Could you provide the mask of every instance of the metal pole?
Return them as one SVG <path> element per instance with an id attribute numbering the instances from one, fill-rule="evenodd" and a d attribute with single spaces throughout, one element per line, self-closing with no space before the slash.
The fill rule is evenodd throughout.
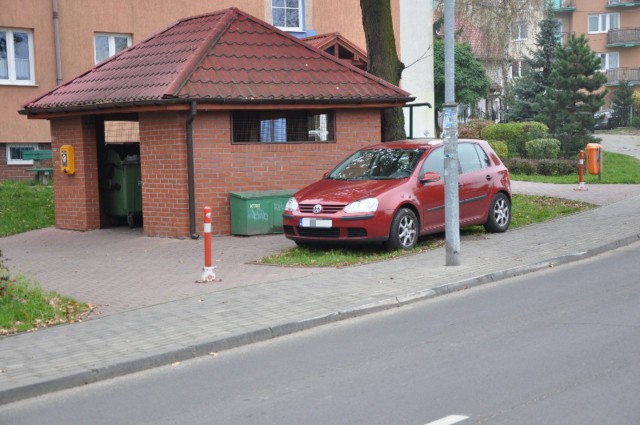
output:
<path id="1" fill-rule="evenodd" d="M 445 232 L 446 266 L 455 266 L 460 265 L 459 198 L 458 175 L 458 146 L 457 107 L 455 100 L 455 59 L 454 50 L 455 40 L 454 36 L 455 18 L 455 0 L 444 0 L 444 39 L 445 73 L 445 102 L 443 109 L 444 148 L 445 216 Z"/>

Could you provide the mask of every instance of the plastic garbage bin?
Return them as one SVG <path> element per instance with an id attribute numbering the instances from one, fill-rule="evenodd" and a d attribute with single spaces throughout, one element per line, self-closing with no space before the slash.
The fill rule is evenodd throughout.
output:
<path id="1" fill-rule="evenodd" d="M 595 143 L 590 143 L 586 145 L 587 165 L 587 169 L 590 174 L 601 174 L 603 171 L 603 162 L 599 155 L 603 155 L 602 145 Z"/>
<path id="2" fill-rule="evenodd" d="M 231 226 L 232 234 L 237 235 L 251 235 L 283 233 L 282 214 L 287 201 L 297 190 L 268 190 L 266 191 L 230 192 L 231 218 Z"/>
<path id="3" fill-rule="evenodd" d="M 141 216 L 142 212 L 142 190 L 141 173 L 139 155 L 133 154 L 120 153 L 117 149 L 112 148 L 108 148 L 106 152 L 106 160 L 104 164 L 106 180 L 103 195 L 103 204 L 107 215 L 111 217 L 125 217 L 130 228 L 135 226 L 135 218 Z"/>

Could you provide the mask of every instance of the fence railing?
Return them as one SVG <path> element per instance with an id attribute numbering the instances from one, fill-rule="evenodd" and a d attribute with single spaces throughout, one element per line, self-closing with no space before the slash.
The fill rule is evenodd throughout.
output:
<path id="1" fill-rule="evenodd" d="M 640 42 L 640 28 L 624 28 L 618 29 L 610 30 L 607 35 L 607 40 L 608 44 L 623 43 L 636 43 Z"/>
<path id="2" fill-rule="evenodd" d="M 640 82 L 640 68 L 614 68 L 606 71 L 608 82 L 610 84 L 614 84 L 626 81 L 627 82 L 633 82 L 637 83 Z"/>

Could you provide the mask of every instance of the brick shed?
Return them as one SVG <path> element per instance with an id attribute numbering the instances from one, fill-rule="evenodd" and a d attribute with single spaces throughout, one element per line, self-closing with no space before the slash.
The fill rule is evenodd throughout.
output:
<path id="1" fill-rule="evenodd" d="M 315 180 L 355 149 L 381 141 L 380 112 L 383 108 L 399 107 L 412 100 L 409 93 L 348 64 L 235 8 L 184 19 L 97 65 L 81 75 L 24 105 L 21 113 L 35 119 L 49 119 L 52 132 L 56 226 L 63 229 L 90 230 L 110 225 L 104 213 L 108 200 L 101 194 L 106 182 L 104 174 L 105 153 L 109 145 L 123 142 L 139 158 L 142 187 L 142 220 L 145 235 L 183 238 L 196 235 L 204 205 L 212 206 L 214 234 L 230 234 L 229 192 L 300 188 Z M 64 174 L 60 169 L 60 147 L 71 144 L 75 153 L 75 175 Z"/>

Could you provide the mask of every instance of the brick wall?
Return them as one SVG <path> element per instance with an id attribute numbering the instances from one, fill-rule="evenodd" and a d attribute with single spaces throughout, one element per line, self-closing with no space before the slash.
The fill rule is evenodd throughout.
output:
<path id="1" fill-rule="evenodd" d="M 199 112 L 194 121 L 194 151 L 197 230 L 201 232 L 203 206 L 212 206 L 213 233 L 217 235 L 231 234 L 229 192 L 284 189 L 298 189 L 316 180 L 354 150 L 378 142 L 380 138 L 380 110 L 338 110 L 336 114 L 336 143 L 271 143 L 239 145 L 231 144 L 229 112 Z M 144 231 L 147 236 L 189 238 L 189 221 L 185 123 L 188 113 L 159 112 L 139 114 L 140 146 Z M 71 117 L 52 120 L 54 184 L 56 207 L 56 227 L 66 229 L 87 230 L 100 228 L 100 203 L 99 199 L 95 123 L 92 117 Z M 62 174 L 59 169 L 59 148 L 66 144 L 74 145 L 76 174 L 72 176 Z"/>
<path id="2" fill-rule="evenodd" d="M 55 213 L 56 227 L 64 229 L 81 230 L 90 230 L 100 228 L 100 212 L 98 182 L 96 140 L 95 142 L 95 125 L 93 117 L 71 117 L 51 120 L 54 179 Z M 75 175 L 65 175 L 60 170 L 59 150 L 62 145 L 73 145 L 75 155 Z"/>
<path id="3" fill-rule="evenodd" d="M 336 164 L 358 148 L 379 142 L 381 135 L 379 110 L 338 110 L 336 114 L 336 143 L 270 143 L 238 145 L 231 144 L 230 125 L 230 116 L 228 112 L 210 113 L 199 113 L 194 121 L 194 144 L 196 195 L 196 217 L 200 221 L 204 205 L 212 207 L 213 233 L 218 235 L 231 233 L 229 192 L 240 191 L 289 189 L 299 189 L 321 177 L 323 173 L 333 168 Z M 198 231 L 201 232 L 201 224 L 198 220 Z"/>
<path id="4" fill-rule="evenodd" d="M 185 123 L 188 113 L 165 113 L 140 114 L 140 148 L 144 231 L 146 235 L 153 236 L 176 237 L 189 237 L 188 189 L 187 180 L 186 139 Z"/>

